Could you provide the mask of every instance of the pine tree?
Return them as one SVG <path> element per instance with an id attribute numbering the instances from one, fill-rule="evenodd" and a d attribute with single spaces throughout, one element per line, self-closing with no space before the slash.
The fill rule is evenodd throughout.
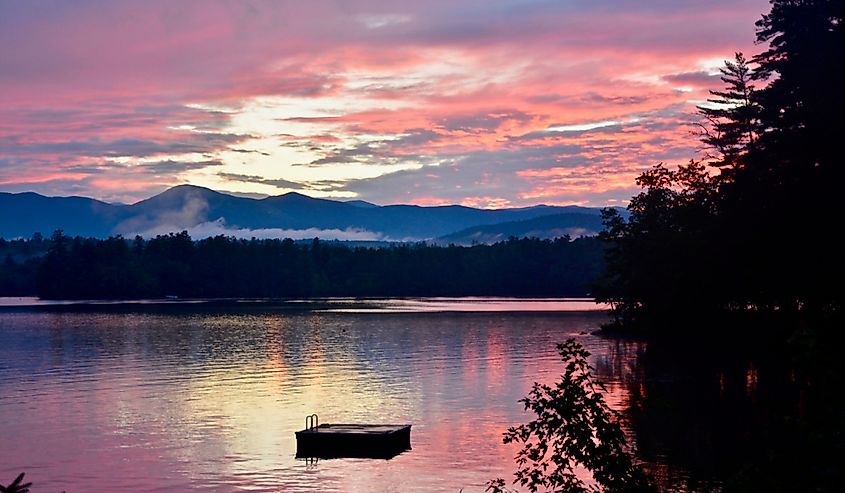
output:
<path id="1" fill-rule="evenodd" d="M 738 191 L 768 205 L 757 217 L 770 217 L 764 235 L 756 235 L 770 246 L 774 238 L 783 238 L 783 232 L 799 224 L 804 231 L 813 232 L 809 240 L 784 242 L 781 251 L 772 251 L 770 265 L 783 265 L 782 258 L 789 258 L 783 284 L 793 286 L 802 305 L 841 306 L 845 293 L 840 286 L 845 270 L 840 244 L 829 239 L 825 233 L 842 222 L 842 184 L 845 179 L 845 161 L 842 150 L 842 137 L 845 133 L 845 96 L 842 91 L 845 74 L 845 0 L 773 0 L 771 11 L 756 22 L 758 43 L 768 44 L 767 49 L 752 59 L 758 66 L 756 77 L 769 82 L 760 92 L 762 132 L 750 174 L 743 180 L 753 185 L 760 184 L 757 191 L 748 192 L 748 187 Z"/>
<path id="2" fill-rule="evenodd" d="M 761 100 L 764 111 L 760 114 L 772 141 L 785 141 L 778 148 L 778 155 L 790 150 L 788 158 L 798 158 L 811 168 L 834 166 L 833 161 L 840 161 L 840 140 L 844 128 L 842 116 L 845 109 L 845 99 L 842 95 L 842 83 L 845 75 L 845 33 L 843 22 L 845 4 L 842 0 L 772 0 L 772 10 L 757 22 L 757 43 L 769 45 L 766 50 L 752 59 L 759 66 L 754 78 L 768 81 L 767 87 L 761 91 Z"/>
<path id="3" fill-rule="evenodd" d="M 711 90 L 710 94 L 714 97 L 707 100 L 707 105 L 698 106 L 699 113 L 705 118 L 706 123 L 701 124 L 702 132 L 700 136 L 703 144 L 717 152 L 716 161 L 710 163 L 716 166 L 729 166 L 733 168 L 740 166 L 741 156 L 752 147 L 757 139 L 759 130 L 759 118 L 760 106 L 755 102 L 756 92 L 752 82 L 754 73 L 747 60 L 741 52 L 736 52 L 734 61 L 726 61 L 725 66 L 720 69 L 721 79 L 727 86 L 723 91 Z"/>

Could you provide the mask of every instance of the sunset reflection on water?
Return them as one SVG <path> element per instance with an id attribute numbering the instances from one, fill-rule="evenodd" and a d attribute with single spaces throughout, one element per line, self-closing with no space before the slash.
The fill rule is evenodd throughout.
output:
<path id="1" fill-rule="evenodd" d="M 577 336 L 594 353 L 599 372 L 609 377 L 610 402 L 617 406 L 625 400 L 625 391 L 604 368 L 614 360 L 613 343 L 590 334 L 607 316 L 599 312 L 505 313 L 501 312 L 415 313 L 402 309 L 394 313 L 344 313 L 253 308 L 242 310 L 117 310 L 108 312 L 22 311 L 0 313 L 0 432 L 9 446 L 0 451 L 0 475 L 11 477 L 24 470 L 40 491 L 82 491 L 95 481 L 100 491 L 154 491 L 186 489 L 213 491 L 470 491 L 484 491 L 484 482 L 495 477 L 512 477 L 514 447 L 502 445 L 502 432 L 527 418 L 518 402 L 534 381 L 553 382 L 561 372 L 555 343 Z M 352 459 L 326 460 L 311 464 L 295 459 L 295 431 L 303 428 L 305 415 L 318 412 L 322 422 L 412 423 L 412 450 L 389 461 Z"/>

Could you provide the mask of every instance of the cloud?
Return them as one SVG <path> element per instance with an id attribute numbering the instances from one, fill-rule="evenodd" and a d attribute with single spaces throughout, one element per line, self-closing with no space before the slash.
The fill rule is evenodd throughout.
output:
<path id="1" fill-rule="evenodd" d="M 186 134 L 166 140 L 145 139 L 137 138 L 123 138 L 111 140 L 102 140 L 96 137 L 90 137 L 84 140 L 20 143 L 9 150 L 17 155 L 35 154 L 44 156 L 85 157 L 95 158 L 100 157 L 149 157 L 161 155 L 172 155 L 196 153 L 200 154 L 227 149 L 228 145 L 241 141 L 248 137 L 240 135 L 204 133 L 200 134 Z"/>
<path id="2" fill-rule="evenodd" d="M 280 179 L 270 179 L 255 175 L 249 175 L 233 173 L 218 173 L 217 176 L 225 180 L 236 182 L 249 183 L 269 184 L 275 187 L 296 190 L 302 190 L 306 188 L 305 184 L 288 180 Z"/>
<path id="3" fill-rule="evenodd" d="M 228 151 L 233 152 L 247 154 L 253 153 L 255 154 L 259 154 L 265 156 L 270 156 L 271 154 L 266 152 L 255 150 L 244 149 L 234 148 L 229 148 Z"/>
<path id="4" fill-rule="evenodd" d="M 366 14 L 357 16 L 356 19 L 368 29 L 377 29 L 409 22 L 411 20 L 411 16 L 403 14 Z"/>
<path id="5" fill-rule="evenodd" d="M 676 85 L 707 89 L 715 88 L 720 86 L 720 74 L 714 74 L 708 71 L 694 71 L 690 72 L 684 72 L 664 75 L 660 77 L 666 81 Z"/>
<path id="6" fill-rule="evenodd" d="M 155 174 L 171 174 L 178 173 L 189 170 L 205 169 L 211 167 L 218 167 L 224 164 L 218 160 L 196 161 L 198 162 L 167 160 L 162 161 L 158 161 L 140 164 L 146 171 Z"/>
<path id="7" fill-rule="evenodd" d="M 339 229 L 321 229 L 317 228 L 299 229 L 284 229 L 272 228 L 252 229 L 226 226 L 225 218 L 219 219 L 185 227 L 174 224 L 163 223 L 147 229 L 134 232 L 129 232 L 124 235 L 132 237 L 139 235 L 147 238 L 185 230 L 194 239 L 201 239 L 221 235 L 245 239 L 256 238 L 262 239 L 273 238 L 288 238 L 296 240 L 319 238 L 325 240 L 365 241 L 383 241 L 387 238 L 380 233 L 372 232 L 367 230 L 355 228 Z"/>
<path id="8" fill-rule="evenodd" d="M 516 122 L 523 123 L 531 120 L 532 117 L 526 113 L 512 109 L 506 109 L 500 111 L 490 110 L 465 114 L 451 115 L 443 118 L 437 122 L 439 126 L 448 131 L 481 132 L 493 132 L 509 122 Z"/>
<path id="9" fill-rule="evenodd" d="M 299 182 L 288 180 L 267 178 L 255 175 L 248 175 L 232 173 L 218 173 L 217 176 L 227 181 L 243 183 L 255 183 L 275 187 L 280 189 L 310 191 L 318 191 L 344 188 L 347 183 L 343 181 L 329 180 L 318 180 L 303 182 Z"/>
<path id="10" fill-rule="evenodd" d="M 126 236 L 133 236 L 137 235 L 146 236 L 169 233 L 194 228 L 198 225 L 208 223 L 209 202 L 204 198 L 199 190 L 190 190 L 179 207 L 174 209 L 170 207 L 154 210 L 149 214 L 133 216 L 117 225 L 114 229 L 116 233 Z"/>
<path id="11" fill-rule="evenodd" d="M 659 161 L 692 158 L 696 147 L 686 127 L 695 108 L 720 81 L 711 75 L 714 63 L 740 50 L 753 54 L 754 22 L 768 7 L 766 0 L 681 0 L 580 2 L 496 0 L 389 2 L 351 0 L 347 2 L 199 1 L 106 2 L 101 0 L 50 2 L 48 9 L 31 2 L 0 2 L 0 156 L 0 187 L 62 194 L 79 193 L 109 200 L 134 201 L 178 183 L 194 183 L 249 194 L 268 194 L 280 189 L 305 191 L 322 197 L 345 193 L 381 203 L 400 201 L 460 203 L 488 198 L 526 206 L 537 200 L 602 202 L 624 200 L 631 190 L 620 182 Z M 524 172 L 558 170 L 561 175 L 541 178 Z M 584 128 L 595 122 L 619 122 L 604 128 Z"/>

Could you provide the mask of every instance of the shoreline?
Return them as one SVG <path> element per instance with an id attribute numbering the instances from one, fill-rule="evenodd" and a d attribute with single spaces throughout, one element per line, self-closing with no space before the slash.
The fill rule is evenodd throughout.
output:
<path id="1" fill-rule="evenodd" d="M 37 297 L 0 297 L 0 312 L 43 309 L 130 308 L 154 308 L 169 307 L 178 309 L 195 307 L 214 308 L 259 308 L 313 311 L 327 313 L 444 313 L 502 312 L 573 313 L 593 312 L 604 313 L 609 311 L 609 305 L 598 303 L 592 298 L 552 297 L 490 297 L 469 296 L 465 297 L 361 297 L 269 298 L 238 298 L 132 299 L 44 300 Z"/>

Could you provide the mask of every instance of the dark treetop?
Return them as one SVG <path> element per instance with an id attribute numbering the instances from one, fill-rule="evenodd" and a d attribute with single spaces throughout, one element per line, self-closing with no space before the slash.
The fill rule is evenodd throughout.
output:
<path id="1" fill-rule="evenodd" d="M 22 282 L 20 289 L 33 289 L 42 298 L 63 299 L 113 299 L 177 297 L 300 297 L 323 296 L 451 296 L 474 295 L 530 296 L 585 296 L 603 268 L 603 247 L 597 238 L 543 240 L 537 239 L 513 239 L 492 245 L 478 245 L 470 247 L 403 244 L 382 248 L 350 247 L 338 242 L 277 240 L 242 240 L 221 236 L 194 241 L 185 233 L 163 235 L 149 240 L 114 237 L 104 240 L 77 237 L 71 238 L 57 232 L 48 240 L 39 240 L 44 256 L 15 261 L 12 255 L 7 255 L 7 264 L 0 266 L 0 287 L 5 286 L 7 294 L 32 294 L 12 291 Z M 19 249 L 36 246 L 20 240 L 14 244 Z M 35 276 L 34 282 L 17 276 Z"/>
<path id="2" fill-rule="evenodd" d="M 757 40 L 768 47 L 749 62 L 741 53 L 722 70 L 725 90 L 713 91 L 710 105 L 703 107 L 702 142 L 710 148 L 711 159 L 693 162 L 675 169 L 660 165 L 638 178 L 643 191 L 631 200 L 628 221 L 612 210 L 606 212 L 607 231 L 602 236 L 609 246 L 608 269 L 598 296 L 615 304 L 618 322 L 627 325 L 672 318 L 679 313 L 705 313 L 747 311 L 789 313 L 841 314 L 845 271 L 841 244 L 826 233 L 837 230 L 843 221 L 842 187 L 845 182 L 845 168 L 841 141 L 845 131 L 845 98 L 841 86 L 845 73 L 845 25 L 845 2 L 824 0 L 774 0 L 771 11 L 757 23 Z"/>

